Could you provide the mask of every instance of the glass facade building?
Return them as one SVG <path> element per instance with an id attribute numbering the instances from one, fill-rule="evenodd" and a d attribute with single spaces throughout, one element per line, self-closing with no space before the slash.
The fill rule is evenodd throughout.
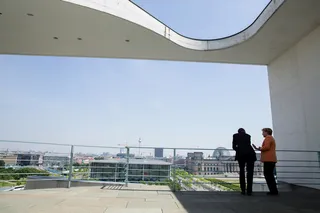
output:
<path id="1" fill-rule="evenodd" d="M 162 181 L 166 180 L 170 178 L 171 167 L 170 163 L 158 160 L 133 159 L 130 159 L 129 164 L 129 172 L 128 179 L 130 182 L 151 181 Z M 90 178 L 104 181 L 125 182 L 126 166 L 126 159 L 109 159 L 111 160 L 94 161 L 90 163 Z"/>

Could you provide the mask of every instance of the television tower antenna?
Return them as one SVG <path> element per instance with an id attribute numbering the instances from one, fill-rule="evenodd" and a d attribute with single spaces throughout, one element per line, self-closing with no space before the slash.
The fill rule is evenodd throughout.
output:
<path id="1" fill-rule="evenodd" d="M 138 141 L 139 145 L 139 157 L 140 155 L 140 149 L 141 143 L 142 141 L 140 137 Z"/>

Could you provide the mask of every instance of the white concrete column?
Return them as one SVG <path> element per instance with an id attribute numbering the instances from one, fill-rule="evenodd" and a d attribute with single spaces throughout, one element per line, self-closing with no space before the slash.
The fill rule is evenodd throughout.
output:
<path id="1" fill-rule="evenodd" d="M 277 150 L 320 150 L 320 139 L 319 135 L 320 125 L 320 26 L 312 32 L 304 37 L 297 43 L 272 62 L 268 67 L 272 113 L 273 121 L 274 134 L 277 144 Z M 310 179 L 313 178 L 320 178 L 319 173 L 308 173 L 311 172 L 320 172 L 317 152 L 283 152 L 277 151 L 279 161 L 277 170 L 279 180 L 294 183 L 303 183 L 301 185 L 307 185 L 311 187 L 320 188 L 320 185 L 311 185 L 316 183 L 320 184 L 320 179 Z M 298 160 L 306 162 L 285 162 L 281 160 Z M 300 179 L 302 178 L 310 178 L 308 179 Z"/>

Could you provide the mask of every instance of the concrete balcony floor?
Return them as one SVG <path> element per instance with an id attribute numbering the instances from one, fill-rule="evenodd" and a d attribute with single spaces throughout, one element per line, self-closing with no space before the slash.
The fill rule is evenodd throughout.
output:
<path id="1" fill-rule="evenodd" d="M 278 197 L 270 197 L 265 195 L 265 193 L 255 193 L 253 197 L 242 196 L 238 193 L 228 192 L 181 192 L 173 193 L 163 186 L 146 186 L 132 185 L 128 188 L 115 186 L 103 188 L 95 186 L 91 187 L 82 187 L 67 189 L 25 190 L 25 191 L 4 192 L 0 193 L 0 212 L 7 213 L 93 213 L 191 213 L 262 213 L 266 212 L 281 213 L 313 213 L 320 212 L 320 191 L 303 188 L 296 188 L 289 192 L 282 192 Z"/>

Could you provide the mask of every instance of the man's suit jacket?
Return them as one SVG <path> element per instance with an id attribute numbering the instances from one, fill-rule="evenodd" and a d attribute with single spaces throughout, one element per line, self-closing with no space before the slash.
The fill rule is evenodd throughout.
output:
<path id="1" fill-rule="evenodd" d="M 242 161 L 240 160 L 251 161 L 255 161 L 257 160 L 255 151 L 251 145 L 251 136 L 245 133 L 238 133 L 233 135 L 233 148 L 236 152 L 236 159 L 234 160 Z"/>

